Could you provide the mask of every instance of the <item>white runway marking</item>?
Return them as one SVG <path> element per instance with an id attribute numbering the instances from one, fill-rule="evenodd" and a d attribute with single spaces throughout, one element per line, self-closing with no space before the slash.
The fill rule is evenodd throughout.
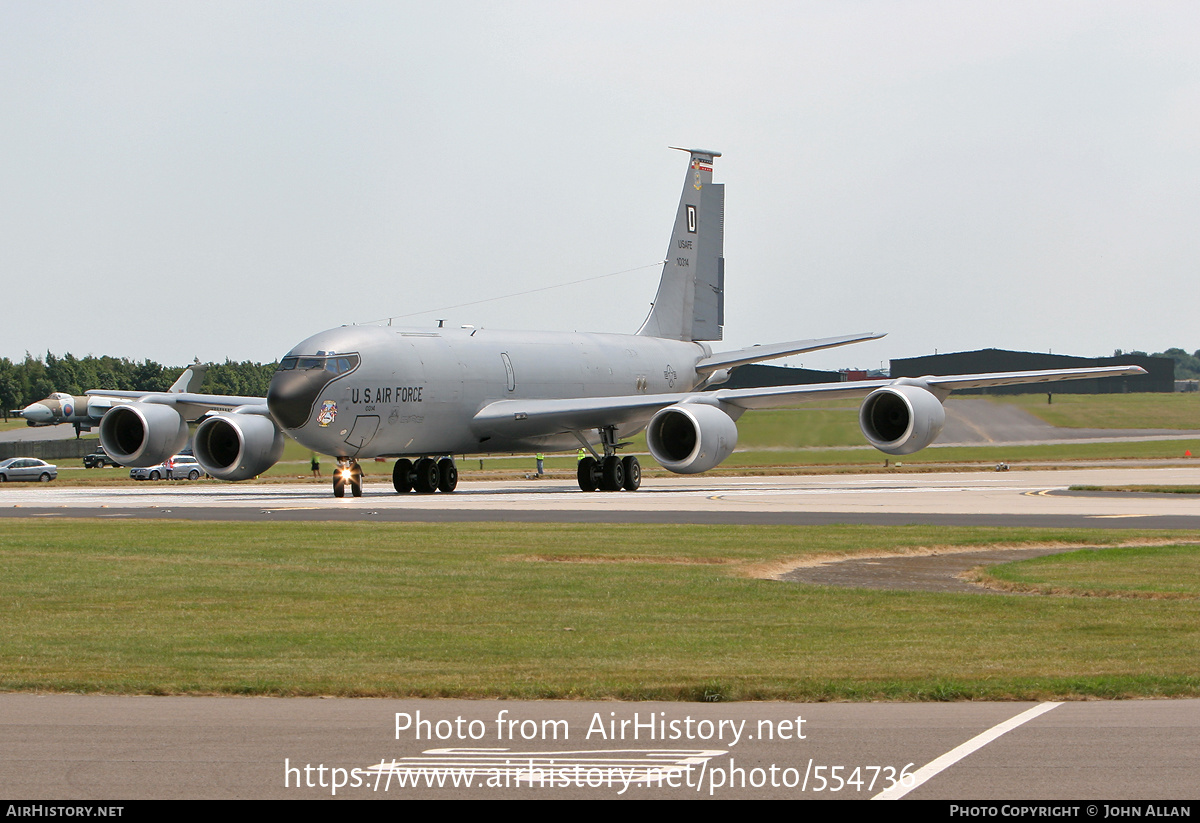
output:
<path id="1" fill-rule="evenodd" d="M 1046 702 L 1032 708 L 989 729 L 930 762 L 913 774 L 913 782 L 907 786 L 897 783 L 887 790 L 873 797 L 874 800 L 892 800 L 901 798 L 933 777 L 1004 734 L 1045 713 L 1061 705 L 1061 702 Z"/>

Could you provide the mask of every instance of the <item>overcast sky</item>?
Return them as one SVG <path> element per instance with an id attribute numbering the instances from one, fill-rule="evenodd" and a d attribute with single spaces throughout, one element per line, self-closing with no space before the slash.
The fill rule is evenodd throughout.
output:
<path id="1" fill-rule="evenodd" d="M 890 358 L 992 347 L 1098 356 L 1120 349 L 1200 348 L 1195 297 L 1200 275 L 1200 4 L 1189 2 L 792 2 L 788 3 L 0 2 L 0 268 L 3 284 L 0 356 L 108 354 L 172 364 L 201 360 L 273 360 L 317 330 L 392 316 L 407 324 L 633 332 L 647 313 L 687 165 L 671 144 L 722 151 L 713 175 L 726 189 L 726 340 L 717 349 L 862 331 L 889 331 L 882 341 L 787 360 L 811 368 L 876 367 Z M 624 271 L 589 283 L 456 308 L 446 307 Z"/>

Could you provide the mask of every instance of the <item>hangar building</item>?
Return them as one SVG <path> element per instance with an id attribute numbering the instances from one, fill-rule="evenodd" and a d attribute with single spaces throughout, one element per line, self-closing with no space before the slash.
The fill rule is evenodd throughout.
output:
<path id="1" fill-rule="evenodd" d="M 1174 362 L 1171 358 L 1125 355 L 1114 357 L 1088 358 L 1053 354 L 992 349 L 890 360 L 891 377 L 919 377 L 925 375 L 971 374 L 995 372 L 1096 367 L 1118 365 L 1137 365 L 1146 370 L 1148 374 L 1129 377 L 1078 380 L 1049 384 L 1028 384 L 955 392 L 961 394 L 1073 393 L 1086 394 L 1145 392 L 1174 392 Z"/>

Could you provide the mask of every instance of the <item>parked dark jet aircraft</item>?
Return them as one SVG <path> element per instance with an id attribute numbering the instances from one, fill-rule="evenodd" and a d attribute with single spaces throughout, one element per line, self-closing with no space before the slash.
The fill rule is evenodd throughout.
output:
<path id="1" fill-rule="evenodd" d="M 279 460 L 286 432 L 307 448 L 338 458 L 334 496 L 363 493 L 359 458 L 394 457 L 393 483 L 397 492 L 452 492 L 458 483 L 454 455 L 587 449 L 591 454 L 578 462 L 578 485 L 585 490 L 637 490 L 642 476 L 637 457 L 618 455 L 623 440 L 645 429 L 650 453 L 664 467 L 676 473 L 700 473 L 717 466 L 732 453 L 737 441 L 736 420 L 748 409 L 784 406 L 818 398 L 864 397 L 859 423 L 868 441 L 886 454 L 907 455 L 930 445 L 946 419 L 942 403 L 953 389 L 1144 373 L 1137 366 L 896 379 L 750 389 L 700 391 L 725 380 L 735 366 L 882 337 L 871 333 L 776 344 L 715 353 L 709 343 L 722 339 L 724 287 L 723 233 L 724 185 L 712 183 L 712 165 L 719 152 L 693 149 L 658 290 L 648 317 L 635 335 L 345 325 L 307 338 L 282 358 L 265 400 L 193 394 L 134 394 L 104 414 L 99 433 L 106 452 L 125 465 L 150 466 L 181 449 L 188 437 L 187 419 L 205 414 L 194 434 L 193 453 L 210 476 L 233 481 L 254 477 Z"/>

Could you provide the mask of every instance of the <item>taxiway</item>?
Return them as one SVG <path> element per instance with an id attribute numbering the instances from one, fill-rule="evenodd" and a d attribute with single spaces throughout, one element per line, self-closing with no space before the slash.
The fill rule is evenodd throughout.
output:
<path id="1" fill-rule="evenodd" d="M 108 488 L 10 484 L 0 489 L 0 517 L 127 517 L 212 520 L 401 521 L 481 521 L 775 524 L 863 523 L 880 525 L 912 523 L 947 525 L 1038 525 L 1064 527 L 1200 528 L 1200 506 L 1195 495 L 1069 491 L 1072 485 L 1200 485 L 1199 465 L 1150 468 L 1096 468 L 994 472 L 860 474 L 775 477 L 678 477 L 649 479 L 638 492 L 581 492 L 566 480 L 462 482 L 455 494 L 397 495 L 385 481 L 368 482 L 362 498 L 333 499 L 326 484 L 129 484 Z"/>

